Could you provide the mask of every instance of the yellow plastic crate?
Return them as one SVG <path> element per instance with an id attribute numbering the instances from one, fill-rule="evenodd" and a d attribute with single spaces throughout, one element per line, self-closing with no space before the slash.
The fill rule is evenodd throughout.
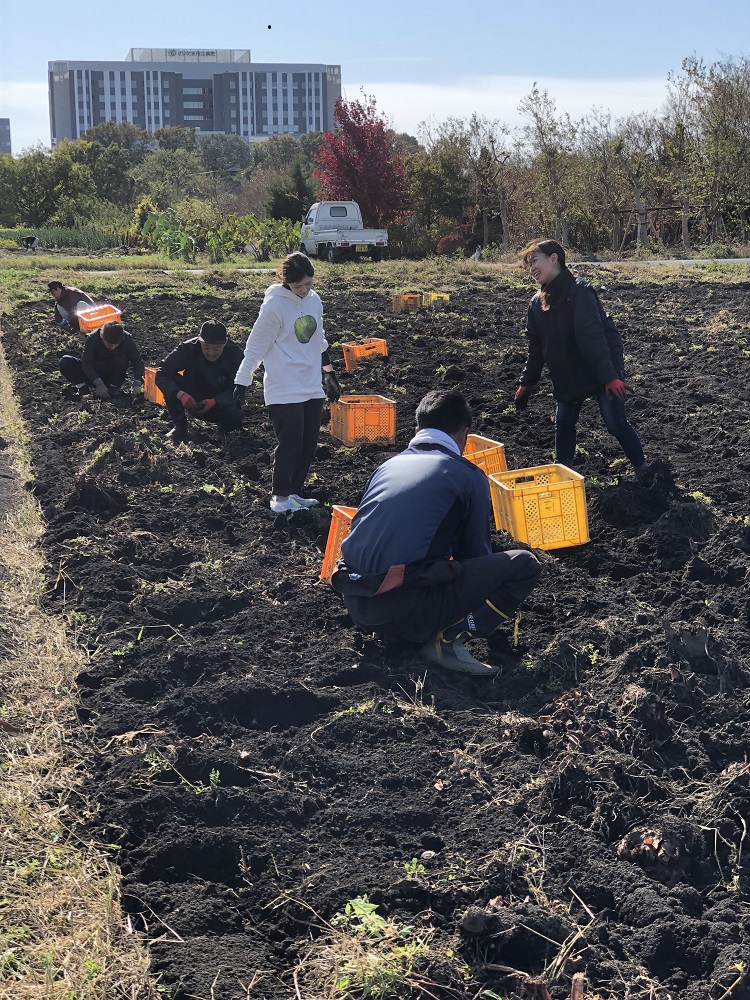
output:
<path id="1" fill-rule="evenodd" d="M 492 474 L 506 471 L 508 467 L 505 454 L 504 444 L 478 435 L 469 434 L 463 454 L 465 458 L 483 470 L 487 476 Z"/>
<path id="2" fill-rule="evenodd" d="M 368 442 L 395 443 L 395 401 L 378 395 L 347 395 L 340 398 L 338 402 L 331 403 L 331 435 L 340 440 L 346 445 L 354 445 Z"/>
<path id="3" fill-rule="evenodd" d="M 76 311 L 76 316 L 80 332 L 89 332 L 99 329 L 109 322 L 120 322 L 122 313 L 121 311 L 112 305 L 105 304 L 101 305 L 90 306 Z"/>
<path id="4" fill-rule="evenodd" d="M 357 342 L 348 342 L 342 344 L 345 367 L 347 371 L 355 370 L 363 360 L 375 356 L 388 357 L 387 343 L 385 339 L 367 338 Z"/>
<path id="5" fill-rule="evenodd" d="M 433 306 L 439 303 L 450 302 L 450 295 L 447 293 L 432 292 L 422 293 L 422 306 Z"/>
<path id="6" fill-rule="evenodd" d="M 402 294 L 397 294 L 392 296 L 392 312 L 416 311 L 422 304 L 422 297 L 421 293 L 406 293 Z"/>
<path id="7" fill-rule="evenodd" d="M 337 561 L 341 555 L 341 543 L 349 534 L 352 520 L 357 511 L 357 508 L 335 505 L 332 509 L 332 517 L 327 540 L 323 564 L 320 574 L 321 579 L 329 582 L 335 570 Z"/>
<path id="8" fill-rule="evenodd" d="M 509 532 L 517 540 L 526 542 L 533 547 L 547 550 L 579 545 L 589 541 L 589 536 L 584 477 L 559 463 L 545 466 L 511 470 L 490 475 L 489 480 L 496 528 Z"/>
<path id="9" fill-rule="evenodd" d="M 144 374 L 144 395 L 146 399 L 160 406 L 165 406 L 165 399 L 161 391 L 155 383 L 156 367 L 146 367 Z"/>

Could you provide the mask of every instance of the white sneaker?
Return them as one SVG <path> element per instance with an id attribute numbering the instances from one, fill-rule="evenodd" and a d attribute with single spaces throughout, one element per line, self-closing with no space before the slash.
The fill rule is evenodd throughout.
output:
<path id="1" fill-rule="evenodd" d="M 270 507 L 274 513 L 284 513 L 297 511 L 306 509 L 294 496 L 290 496 L 283 500 L 271 498 Z"/>
<path id="2" fill-rule="evenodd" d="M 291 494 L 289 498 L 295 500 L 298 504 L 304 508 L 310 508 L 319 505 L 319 500 L 312 498 L 304 498 L 296 494 Z"/>
<path id="3" fill-rule="evenodd" d="M 423 645 L 419 654 L 428 662 L 436 664 L 453 671 L 475 676 L 491 678 L 497 675 L 499 668 L 483 663 L 471 655 L 465 647 L 463 641 L 459 639 L 452 642 L 444 642 L 439 636 Z"/>

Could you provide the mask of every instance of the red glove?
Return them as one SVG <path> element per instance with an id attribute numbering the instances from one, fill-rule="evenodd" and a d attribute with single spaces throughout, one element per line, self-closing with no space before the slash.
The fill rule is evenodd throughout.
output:
<path id="1" fill-rule="evenodd" d="M 514 397 L 514 405 L 518 411 L 525 410 L 529 401 L 530 388 L 527 386 L 519 385 L 516 390 Z"/>
<path id="2" fill-rule="evenodd" d="M 617 398 L 624 401 L 627 395 L 630 390 L 630 386 L 620 379 L 616 378 L 605 384 L 606 395 L 610 398 L 616 397 Z"/>
<path id="3" fill-rule="evenodd" d="M 182 404 L 185 410 L 192 412 L 196 410 L 198 405 L 194 397 L 182 390 L 177 392 L 177 397 Z"/>
<path id="4" fill-rule="evenodd" d="M 195 414 L 198 416 L 204 416 L 214 408 L 216 404 L 216 398 L 207 398 L 198 403 L 195 409 Z"/>

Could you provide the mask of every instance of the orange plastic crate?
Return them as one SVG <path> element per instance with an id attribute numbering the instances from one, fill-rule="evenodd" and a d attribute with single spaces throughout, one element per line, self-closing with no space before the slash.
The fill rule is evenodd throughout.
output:
<path id="1" fill-rule="evenodd" d="M 545 466 L 512 470 L 491 475 L 489 480 L 496 527 L 509 533 L 515 538 L 534 547 L 547 550 L 584 544 L 589 541 L 589 536 L 584 477 L 560 463 Z"/>
<path id="2" fill-rule="evenodd" d="M 502 443 L 477 435 L 469 433 L 463 455 L 468 460 L 482 469 L 488 477 L 492 474 L 506 471 L 508 467 L 505 454 L 505 448 Z"/>
<path id="3" fill-rule="evenodd" d="M 375 338 L 367 338 L 358 342 L 349 342 L 342 344 L 345 367 L 347 371 L 355 370 L 362 361 L 370 357 L 377 356 L 387 357 L 388 353 L 386 340 Z"/>
<path id="4" fill-rule="evenodd" d="M 338 402 L 331 403 L 331 435 L 346 445 L 355 445 L 367 442 L 395 443 L 395 401 L 378 395 L 363 395 L 359 396 L 347 395 L 340 398 Z"/>
<path id="5" fill-rule="evenodd" d="M 414 311 L 420 308 L 422 304 L 422 297 L 421 293 L 408 293 L 404 294 L 397 294 L 392 296 L 392 312 Z"/>
<path id="6" fill-rule="evenodd" d="M 158 405 L 165 406 L 165 399 L 161 391 L 155 383 L 156 367 L 146 367 L 144 375 L 144 395 L 146 399 Z"/>
<path id="7" fill-rule="evenodd" d="M 335 505 L 332 509 L 332 517 L 327 540 L 323 564 L 320 574 L 321 579 L 329 582 L 335 570 L 337 561 L 341 556 L 341 543 L 349 534 L 353 517 L 357 513 L 357 508 Z"/>
<path id="8" fill-rule="evenodd" d="M 111 305 L 104 304 L 87 307 L 76 312 L 80 332 L 90 332 L 100 328 L 110 322 L 120 322 L 122 314 L 120 310 Z"/>

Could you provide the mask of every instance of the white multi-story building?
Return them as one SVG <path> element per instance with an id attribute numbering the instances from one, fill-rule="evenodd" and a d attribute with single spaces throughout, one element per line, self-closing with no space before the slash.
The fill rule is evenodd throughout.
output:
<path id="1" fill-rule="evenodd" d="M 0 154 L 4 154 L 11 155 L 11 139 L 10 118 L 0 118 Z"/>
<path id="2" fill-rule="evenodd" d="M 333 127 L 334 102 L 341 96 L 341 74 L 339 65 L 303 64 L 252 64 L 249 50 L 201 49 L 131 49 L 124 62 L 86 61 L 54 61 L 49 63 L 49 91 L 52 146 L 66 139 L 77 139 L 93 126 L 103 121 L 128 122 L 152 132 L 164 127 L 177 126 L 195 128 L 198 133 L 238 134 L 249 142 L 278 133 L 297 135 Z"/>

